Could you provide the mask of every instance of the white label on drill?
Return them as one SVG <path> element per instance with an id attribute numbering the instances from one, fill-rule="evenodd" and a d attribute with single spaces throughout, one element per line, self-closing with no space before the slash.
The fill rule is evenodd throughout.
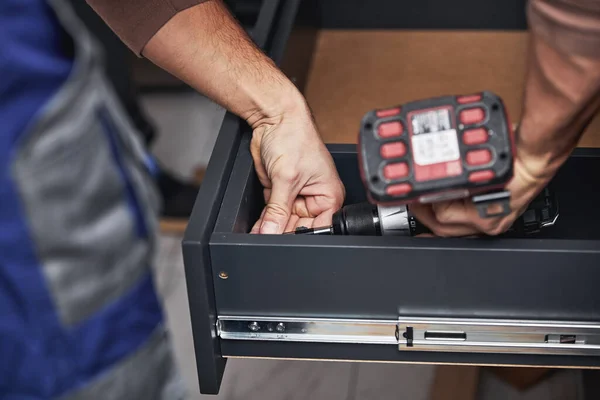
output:
<path id="1" fill-rule="evenodd" d="M 448 109 L 439 109 L 416 114 L 411 117 L 412 131 L 412 151 L 415 162 L 419 165 L 429 165 L 453 161 L 460 159 L 460 153 L 456 129 L 452 129 L 450 118 L 450 114 Z"/>

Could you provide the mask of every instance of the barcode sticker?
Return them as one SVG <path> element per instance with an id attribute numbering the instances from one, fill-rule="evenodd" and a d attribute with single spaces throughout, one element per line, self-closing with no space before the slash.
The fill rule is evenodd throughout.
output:
<path id="1" fill-rule="evenodd" d="M 452 129 L 450 118 L 450 113 L 448 109 L 439 109 L 416 114 L 411 117 L 412 131 L 412 151 L 415 162 L 419 165 L 430 165 L 453 161 L 460 159 L 460 153 L 456 129 Z"/>
<path id="2" fill-rule="evenodd" d="M 412 116 L 411 121 L 414 135 L 444 131 L 452 129 L 450 118 L 450 114 L 448 109 L 437 109 L 439 110 L 434 110 L 418 113 Z"/>

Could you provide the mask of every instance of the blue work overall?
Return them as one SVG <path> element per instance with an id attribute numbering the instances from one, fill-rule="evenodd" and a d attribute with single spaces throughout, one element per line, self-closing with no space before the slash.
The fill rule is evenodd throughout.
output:
<path id="1" fill-rule="evenodd" d="M 142 143 L 103 73 L 101 50 L 65 0 L 0 0 L 0 188 L 0 400 L 76 399 L 181 399 L 184 394 L 173 363 L 159 299 L 152 283 L 151 268 L 154 259 L 159 200 Z"/>

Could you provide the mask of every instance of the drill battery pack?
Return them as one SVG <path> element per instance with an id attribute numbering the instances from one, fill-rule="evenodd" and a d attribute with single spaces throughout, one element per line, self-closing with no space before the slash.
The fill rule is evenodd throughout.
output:
<path id="1" fill-rule="evenodd" d="M 360 132 L 358 150 L 361 174 L 371 203 L 385 205 L 404 204 L 416 202 L 427 203 L 460 198 L 473 197 L 483 203 L 507 201 L 507 194 L 501 191 L 513 176 L 514 134 L 502 99 L 493 93 L 485 91 L 477 94 L 441 97 L 411 102 L 386 109 L 370 111 L 362 118 Z"/>

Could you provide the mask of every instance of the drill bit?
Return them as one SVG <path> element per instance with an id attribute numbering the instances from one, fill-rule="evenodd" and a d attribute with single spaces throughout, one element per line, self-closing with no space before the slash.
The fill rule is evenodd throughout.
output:
<path id="1" fill-rule="evenodd" d="M 287 232 L 283 234 L 304 235 L 333 235 L 333 226 L 325 227 L 309 228 L 302 226 L 297 228 L 296 229 L 296 230 L 292 232 Z"/>

